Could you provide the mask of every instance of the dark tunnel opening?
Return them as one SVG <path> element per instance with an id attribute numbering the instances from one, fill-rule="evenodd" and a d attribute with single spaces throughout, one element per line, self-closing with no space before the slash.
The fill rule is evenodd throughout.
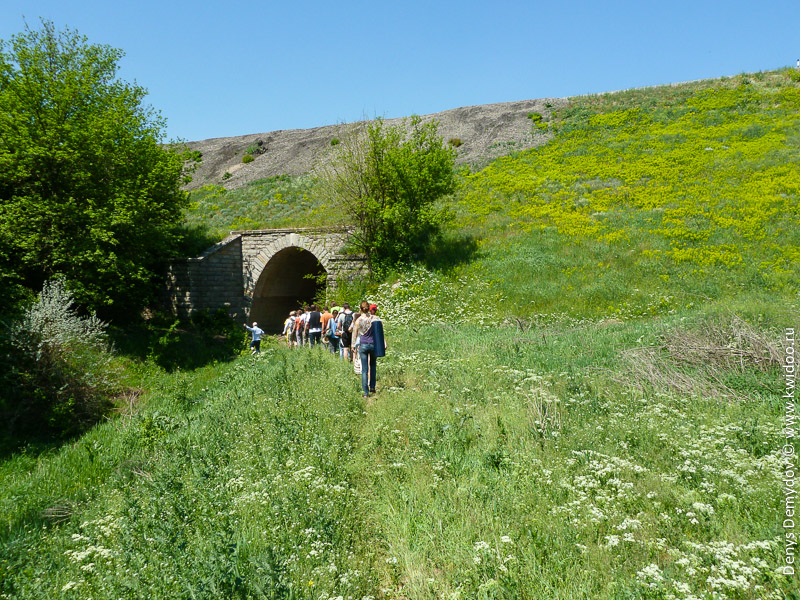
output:
<path id="1" fill-rule="evenodd" d="M 284 322 L 290 311 L 311 303 L 324 283 L 325 269 L 311 252 L 295 247 L 290 247 L 277 252 L 264 268 L 255 287 L 250 312 L 250 321 L 257 321 L 262 329 L 269 334 L 281 333 Z"/>

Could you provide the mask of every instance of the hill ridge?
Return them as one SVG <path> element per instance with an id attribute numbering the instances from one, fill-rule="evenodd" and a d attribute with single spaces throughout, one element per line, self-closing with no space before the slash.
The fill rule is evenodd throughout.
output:
<path id="1" fill-rule="evenodd" d="M 202 159 L 186 189 L 190 190 L 211 184 L 236 189 L 263 178 L 281 175 L 299 176 L 311 172 L 331 149 L 331 141 L 342 135 L 343 129 L 358 123 L 341 123 L 310 128 L 281 129 L 267 132 L 211 138 L 186 143 L 189 148 L 202 154 Z M 529 115 L 539 113 L 544 121 L 550 120 L 553 110 L 563 108 L 576 98 L 610 95 L 662 87 L 674 87 L 712 82 L 721 78 L 700 79 L 558 98 L 550 97 L 458 107 L 420 116 L 424 122 L 439 120 L 439 131 L 445 141 L 459 140 L 457 164 L 480 165 L 512 152 L 536 147 L 548 142 L 553 136 L 547 130 L 534 128 Z M 242 158 L 253 145 L 259 149 L 250 163 L 243 163 Z M 385 118 L 386 123 L 391 125 L 401 123 L 407 117 Z"/>
<path id="2" fill-rule="evenodd" d="M 229 189 L 239 188 L 259 179 L 280 175 L 298 176 L 312 171 L 332 148 L 331 142 L 341 136 L 350 123 L 323 126 L 306 129 L 290 129 L 228 137 L 213 138 L 186 143 L 189 148 L 202 154 L 202 160 L 186 188 L 190 190 L 210 184 L 221 185 Z M 566 106 L 569 100 L 564 98 L 535 99 L 461 107 L 421 116 L 422 122 L 439 121 L 439 132 L 445 141 L 459 140 L 457 160 L 459 164 L 480 164 L 509 153 L 542 145 L 553 137 L 546 129 L 536 129 L 529 115 L 535 113 L 541 114 L 544 121 L 549 120 L 553 110 Z M 252 148 L 257 148 L 252 162 L 243 163 L 242 158 Z M 389 126 L 402 122 L 403 118 L 384 119 Z"/>

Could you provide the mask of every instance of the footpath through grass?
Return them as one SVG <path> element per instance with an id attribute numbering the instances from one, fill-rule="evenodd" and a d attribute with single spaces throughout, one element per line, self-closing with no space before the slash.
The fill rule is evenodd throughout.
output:
<path id="1" fill-rule="evenodd" d="M 0 557 L 0 593 L 12 598 L 675 598 L 784 598 L 798 582 L 782 575 L 781 417 L 778 322 L 788 314 L 776 311 L 757 324 L 724 314 L 687 314 L 667 320 L 603 323 L 568 321 L 527 329 L 524 324 L 495 328 L 435 322 L 406 337 L 402 323 L 389 321 L 390 353 L 379 362 L 379 394 L 368 407 L 361 402 L 358 380 L 347 365 L 325 353 L 269 345 L 262 355 L 186 373 L 152 375 L 153 392 L 139 408 L 99 427 L 71 445 L 43 456 L 18 455 L 2 465 L 3 548 Z"/>

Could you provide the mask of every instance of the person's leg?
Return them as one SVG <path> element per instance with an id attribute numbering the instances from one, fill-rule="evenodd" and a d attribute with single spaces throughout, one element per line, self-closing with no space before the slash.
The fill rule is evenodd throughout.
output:
<path id="1" fill-rule="evenodd" d="M 373 351 L 373 346 L 369 344 L 361 344 L 359 347 L 359 356 L 361 361 L 362 371 L 361 369 L 362 391 L 365 397 L 369 395 L 369 354 Z"/>
<path id="2" fill-rule="evenodd" d="M 369 375 L 370 373 L 369 382 L 369 391 L 374 394 L 376 390 L 376 367 L 377 359 L 374 347 L 370 354 L 369 361 Z"/>

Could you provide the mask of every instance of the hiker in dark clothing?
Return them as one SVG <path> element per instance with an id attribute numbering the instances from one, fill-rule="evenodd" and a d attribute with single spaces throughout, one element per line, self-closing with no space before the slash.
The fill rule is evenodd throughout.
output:
<path id="1" fill-rule="evenodd" d="M 310 346 L 314 346 L 321 343 L 322 328 L 321 315 L 317 305 L 313 305 L 306 324 L 306 328 L 307 336 L 310 341 Z"/>

